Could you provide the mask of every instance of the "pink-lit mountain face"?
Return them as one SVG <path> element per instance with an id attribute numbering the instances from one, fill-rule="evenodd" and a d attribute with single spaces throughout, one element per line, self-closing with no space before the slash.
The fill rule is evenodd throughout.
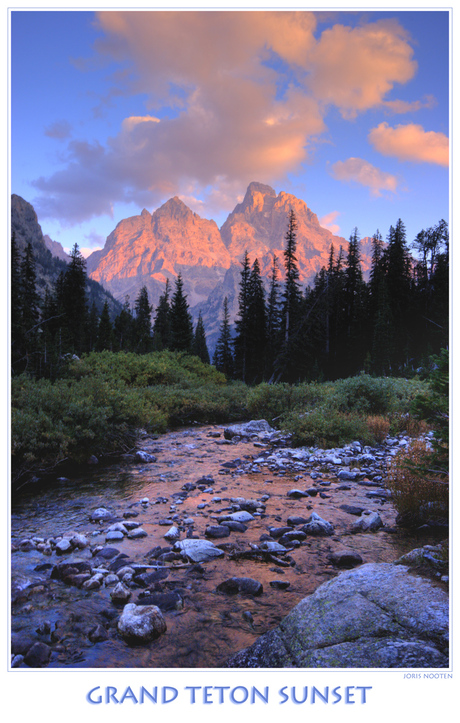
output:
<path id="1" fill-rule="evenodd" d="M 321 226 L 316 216 L 301 199 L 283 192 L 277 194 L 270 186 L 255 182 L 248 186 L 244 199 L 230 214 L 220 230 L 214 221 L 204 219 L 193 212 L 176 196 L 151 214 L 145 208 L 140 215 L 122 220 L 108 237 L 103 250 L 92 253 L 87 262 L 88 273 L 122 302 L 128 294 L 133 303 L 141 287 L 147 286 L 151 303 L 155 307 L 168 277 L 174 289 L 174 280 L 181 272 L 189 304 L 195 317 L 202 311 L 207 333 L 215 334 L 220 322 L 220 312 L 224 297 L 228 296 L 231 318 L 237 313 L 238 286 L 242 260 L 247 250 L 251 265 L 257 257 L 260 264 L 262 276 L 268 280 L 275 253 L 282 281 L 284 240 L 290 211 L 294 211 L 297 223 L 297 258 L 301 284 L 305 286 L 312 282 L 316 273 L 327 264 L 332 244 L 337 254 L 341 245 L 346 255 L 347 242 Z M 363 271 L 368 270 L 370 263 L 370 245 L 366 239 L 362 246 Z"/>

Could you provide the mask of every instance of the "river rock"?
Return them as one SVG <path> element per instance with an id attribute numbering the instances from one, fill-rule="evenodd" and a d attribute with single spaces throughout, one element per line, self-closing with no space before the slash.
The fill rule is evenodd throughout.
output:
<path id="1" fill-rule="evenodd" d="M 276 579 L 278 580 L 273 580 L 269 582 L 270 586 L 275 589 L 284 590 L 288 589 L 290 586 L 290 582 L 287 580 L 280 580 Z"/>
<path id="2" fill-rule="evenodd" d="M 340 470 L 337 475 L 338 479 L 348 481 L 352 481 L 356 480 L 359 476 L 359 473 L 357 472 L 346 470 Z"/>
<path id="3" fill-rule="evenodd" d="M 132 594 L 130 590 L 120 581 L 111 592 L 110 596 L 113 602 L 113 603 L 117 604 L 122 603 L 126 603 L 130 598 Z"/>
<path id="4" fill-rule="evenodd" d="M 282 553 L 287 552 L 287 548 L 282 545 L 276 541 L 264 540 L 259 545 L 260 549 L 266 551 L 276 553 Z"/>
<path id="5" fill-rule="evenodd" d="M 349 514 L 360 517 L 364 511 L 364 508 L 356 506 L 346 504 L 342 504 L 339 509 L 343 510 Z"/>
<path id="6" fill-rule="evenodd" d="M 361 517 L 352 524 L 351 529 L 351 533 L 364 532 L 374 532 L 383 527 L 383 523 L 378 513 L 373 511 L 365 510 L 361 515 Z"/>
<path id="7" fill-rule="evenodd" d="M 263 668 L 420 668 L 448 666 L 449 616 L 449 596 L 426 579 L 409 574 L 408 567 L 386 563 L 372 563 L 344 573 L 322 585 L 311 595 L 303 599 L 275 629 L 262 636 L 250 647 L 231 657 L 228 663 L 228 667 Z"/>
<path id="8" fill-rule="evenodd" d="M 211 541 L 207 540 L 187 538 L 174 544 L 173 549 L 179 552 L 182 556 L 187 558 L 193 562 L 202 562 L 216 558 L 224 555 L 224 552 L 215 546 Z"/>
<path id="9" fill-rule="evenodd" d="M 229 440 L 237 436 L 242 438 L 246 438 L 263 433 L 264 434 L 272 434 L 276 431 L 270 426 L 266 420 L 253 420 L 246 423 L 232 425 L 224 429 L 224 437 Z"/>
<path id="10" fill-rule="evenodd" d="M 178 528 L 176 526 L 172 526 L 163 536 L 168 542 L 174 542 L 180 539 L 180 532 Z"/>
<path id="11" fill-rule="evenodd" d="M 74 548 L 73 548 L 72 544 L 68 538 L 63 538 L 56 543 L 55 549 L 56 555 L 61 555 L 66 554 L 72 552 Z"/>
<path id="12" fill-rule="evenodd" d="M 88 639 L 93 643 L 102 642 L 108 639 L 108 631 L 100 624 L 98 624 L 90 630 L 88 634 Z"/>
<path id="13" fill-rule="evenodd" d="M 316 513 L 314 511 L 308 519 L 306 524 L 302 526 L 301 530 L 308 535 L 319 536 L 328 536 L 332 535 L 334 531 L 334 527 L 331 523 L 326 521 L 322 518 Z"/>
<path id="14" fill-rule="evenodd" d="M 308 492 L 307 491 L 303 491 L 299 489 L 294 488 L 287 492 L 287 497 L 291 499 L 298 499 L 308 497 L 310 496 Z"/>
<path id="15" fill-rule="evenodd" d="M 222 525 L 218 524 L 220 525 L 215 525 L 209 526 L 205 529 L 205 533 L 206 537 L 213 539 L 218 539 L 230 536 L 230 531 L 229 527 L 223 524 Z"/>
<path id="16" fill-rule="evenodd" d="M 165 620 L 159 608 L 154 605 L 139 606 L 130 602 L 125 606 L 118 622 L 118 630 L 124 639 L 129 642 L 138 643 L 145 643 L 157 638 L 166 631 L 167 628 Z"/>
<path id="17" fill-rule="evenodd" d="M 123 532 L 122 532 L 118 530 L 111 530 L 106 533 L 105 540 L 108 542 L 114 542 L 123 540 L 124 536 Z"/>
<path id="18" fill-rule="evenodd" d="M 217 586 L 216 591 L 228 594 L 238 594 L 238 593 L 246 595 L 259 596 L 263 593 L 263 587 L 261 583 L 251 578 L 245 578 L 233 577 L 224 581 Z"/>
<path id="19" fill-rule="evenodd" d="M 334 566 L 341 568 L 353 568 L 363 563 L 363 560 L 360 554 L 354 551 L 350 550 L 340 550 L 332 552 L 329 558 Z"/>
<path id="20" fill-rule="evenodd" d="M 219 522 L 225 522 L 229 520 L 243 523 L 248 522 L 254 519 L 253 515 L 245 510 L 239 510 L 224 516 L 219 517 Z"/>
<path id="21" fill-rule="evenodd" d="M 51 648 L 43 642 L 36 642 L 27 652 L 24 658 L 24 663 L 31 668 L 40 668 L 45 667 L 48 665 L 51 655 Z"/>
<path id="22" fill-rule="evenodd" d="M 174 591 L 170 592 L 155 592 L 147 594 L 144 593 L 140 595 L 136 604 L 140 606 L 151 605 L 157 606 L 161 611 L 165 612 L 183 609 L 183 601 L 182 597 L 178 591 Z"/>
<path id="23" fill-rule="evenodd" d="M 137 527 L 137 528 L 130 531 L 127 535 L 128 539 L 133 539 L 131 540 L 140 539 L 145 537 L 149 534 L 141 527 Z"/>
<path id="24" fill-rule="evenodd" d="M 270 528 L 269 529 L 269 533 L 271 537 L 275 539 L 279 539 L 283 535 L 293 530 L 291 526 L 282 526 L 284 527 Z M 306 522 L 306 519 L 302 521 Z"/>
<path id="25" fill-rule="evenodd" d="M 94 522 L 107 521 L 113 519 L 113 515 L 110 511 L 105 508 L 98 508 L 90 514 L 90 521 Z"/>
<path id="26" fill-rule="evenodd" d="M 99 589 L 102 585 L 104 577 L 101 573 L 96 573 L 91 577 L 87 580 L 82 583 L 81 587 L 86 590 L 92 590 Z"/>
<path id="27" fill-rule="evenodd" d="M 153 463 L 157 461 L 157 459 L 155 456 L 148 453 L 142 450 L 137 450 L 134 456 L 134 457 L 137 462 L 146 463 Z"/>
<path id="28" fill-rule="evenodd" d="M 299 525 L 304 524 L 307 522 L 307 518 L 302 516 L 296 515 L 292 515 L 288 517 L 287 521 L 287 525 L 291 527 Z"/>

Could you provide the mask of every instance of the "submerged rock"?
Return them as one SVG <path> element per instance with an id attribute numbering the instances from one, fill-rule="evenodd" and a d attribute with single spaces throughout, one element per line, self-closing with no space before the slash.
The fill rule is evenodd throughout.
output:
<path id="1" fill-rule="evenodd" d="M 320 517 L 317 513 L 313 512 L 309 518 L 306 524 L 302 526 L 301 530 L 308 535 L 319 536 L 328 536 L 332 535 L 334 531 L 334 527 L 331 523 L 326 521 Z"/>
<path id="2" fill-rule="evenodd" d="M 256 596 L 260 596 L 263 592 L 263 587 L 261 583 L 251 578 L 245 578 L 233 577 L 224 581 L 217 586 L 217 591 L 229 594 L 243 594 Z"/>
<path id="3" fill-rule="evenodd" d="M 224 554 L 223 550 L 218 549 L 211 541 L 207 540 L 195 539 L 190 538 L 179 541 L 174 544 L 174 550 L 180 552 L 182 556 L 187 558 L 193 562 L 201 562 L 225 555 Z"/>
<path id="4" fill-rule="evenodd" d="M 372 511 L 366 510 L 362 512 L 362 513 L 360 518 L 353 523 L 351 528 L 351 532 L 355 533 L 360 532 L 374 532 L 383 527 L 383 523 L 378 513 Z"/>

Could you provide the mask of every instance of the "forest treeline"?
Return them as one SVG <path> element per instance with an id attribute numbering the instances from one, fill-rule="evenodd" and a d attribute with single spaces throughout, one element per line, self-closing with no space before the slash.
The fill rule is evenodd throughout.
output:
<path id="1" fill-rule="evenodd" d="M 311 287 L 301 290 L 296 253 L 297 245 L 295 213 L 291 211 L 288 220 L 282 261 L 274 256 L 268 289 L 264 286 L 258 259 L 251 260 L 246 252 L 242 262 L 237 315 L 233 330 L 230 322 L 227 299 L 224 299 L 222 321 L 212 363 L 230 379 L 240 380 L 251 385 L 264 381 L 277 382 L 323 381 L 351 377 L 362 371 L 375 376 L 412 376 L 421 367 L 426 367 L 429 357 L 449 345 L 449 241 L 447 224 L 442 219 L 437 225 L 419 232 L 410 247 L 402 220 L 389 230 L 386 241 L 377 230 L 372 239 L 372 263 L 368 282 L 364 281 L 360 255 L 360 241 L 357 229 L 352 232 L 347 249 L 330 247 L 328 264 L 317 274 Z M 106 350 L 145 354 L 155 351 L 170 350 L 196 355 L 205 363 L 211 363 L 201 313 L 194 328 L 180 273 L 172 290 L 168 280 L 155 310 L 151 304 L 146 287 L 141 288 L 132 308 L 128 297 L 117 317 L 111 319 L 107 302 L 100 313 L 88 303 L 86 265 L 76 243 L 70 255 L 70 263 L 44 298 L 37 293 L 33 247 L 29 243 L 21 257 L 13 237 L 11 258 L 12 286 L 11 310 L 12 370 L 14 375 L 26 372 L 36 378 L 58 379 L 69 357 Z"/>
<path id="2" fill-rule="evenodd" d="M 296 255 L 296 218 L 291 212 L 285 239 L 284 260 L 284 282 L 279 281 L 278 259 L 274 258 L 268 294 L 266 299 L 257 258 L 251 264 L 246 252 L 242 267 L 235 339 L 231 338 L 227 304 L 224 302 L 224 316 L 214 358 L 215 366 L 229 375 L 251 384 L 265 380 L 291 382 L 347 378 L 363 371 L 378 376 L 413 376 L 418 368 L 425 366 L 430 356 L 448 346 L 449 324 L 449 260 L 447 223 L 442 220 L 435 226 L 419 233 L 413 243 L 417 258 L 411 255 L 402 221 L 391 227 L 385 243 L 379 231 L 372 238 L 372 264 L 368 283 L 364 282 L 360 256 L 360 241 L 357 229 L 351 234 L 347 250 L 331 246 L 328 265 L 316 275 L 313 285 L 301 292 Z"/>

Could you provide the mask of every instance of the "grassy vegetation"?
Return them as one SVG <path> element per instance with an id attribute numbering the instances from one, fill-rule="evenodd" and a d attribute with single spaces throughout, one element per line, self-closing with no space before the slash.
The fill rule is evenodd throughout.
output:
<path id="1" fill-rule="evenodd" d="M 416 423 L 410 414 L 411 401 L 426 389 L 426 383 L 415 380 L 381 379 L 364 375 L 331 383 L 307 383 L 296 385 L 262 383 L 252 389 L 240 382 L 227 383 L 224 375 L 194 357 L 181 353 L 166 351 L 141 355 L 106 352 L 92 353 L 69 363 L 64 377 L 52 383 L 46 379 L 37 380 L 21 375 L 12 379 L 12 447 L 14 475 L 19 476 L 29 469 L 52 466 L 66 458 L 82 463 L 90 456 L 122 451 L 134 447 L 137 429 L 142 428 L 152 433 L 162 433 L 171 427 L 196 423 L 225 423 L 252 418 L 265 418 L 276 427 L 292 432 L 295 445 L 338 446 L 355 439 L 371 444 L 382 441 L 387 433 Z"/>

